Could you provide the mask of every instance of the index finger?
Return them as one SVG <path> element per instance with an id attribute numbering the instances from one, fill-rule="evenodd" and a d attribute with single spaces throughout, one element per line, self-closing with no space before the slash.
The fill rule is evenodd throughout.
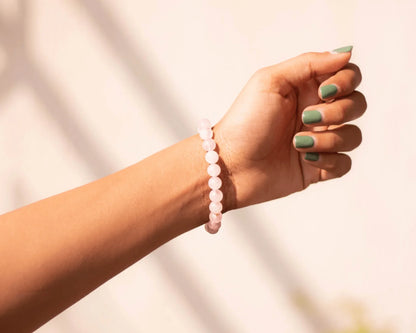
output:
<path id="1" fill-rule="evenodd" d="M 323 82 L 321 84 L 319 88 L 319 95 L 322 100 L 327 100 L 350 95 L 360 84 L 362 79 L 362 75 L 359 67 L 353 63 L 349 63 L 346 65 L 332 76 Z"/>
<path id="2" fill-rule="evenodd" d="M 273 78 L 282 78 L 287 81 L 292 85 L 299 85 L 313 78 L 323 75 L 336 72 L 345 66 L 350 61 L 352 47 L 338 49 L 331 52 L 313 52 L 305 53 L 276 65 L 269 67 Z"/>

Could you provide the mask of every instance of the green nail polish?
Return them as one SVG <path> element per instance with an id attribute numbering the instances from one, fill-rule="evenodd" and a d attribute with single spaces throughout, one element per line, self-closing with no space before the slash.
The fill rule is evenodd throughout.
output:
<path id="1" fill-rule="evenodd" d="M 323 99 L 325 99 L 336 95 L 338 91 L 337 86 L 333 84 L 329 84 L 321 87 L 321 95 Z"/>
<path id="2" fill-rule="evenodd" d="M 305 156 L 305 160 L 312 161 L 317 161 L 319 158 L 319 153 L 311 152 L 307 152 Z"/>
<path id="3" fill-rule="evenodd" d="M 305 124 L 309 124 L 316 123 L 320 122 L 322 119 L 321 113 L 319 111 L 315 110 L 308 110 L 303 112 L 302 119 Z"/>
<path id="4" fill-rule="evenodd" d="M 347 53 L 352 51 L 353 47 L 354 46 L 343 46 L 345 47 L 341 47 L 333 50 L 332 53 Z"/>
<path id="5" fill-rule="evenodd" d="M 308 148 L 313 146 L 314 144 L 314 139 L 310 136 L 295 136 L 295 144 L 296 148 Z"/>

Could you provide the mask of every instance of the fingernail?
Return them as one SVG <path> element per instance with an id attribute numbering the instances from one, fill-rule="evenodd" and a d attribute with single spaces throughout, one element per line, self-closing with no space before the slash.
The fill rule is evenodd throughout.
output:
<path id="1" fill-rule="evenodd" d="M 310 136 L 295 136 L 295 147 L 298 148 L 308 148 L 313 146 L 314 144 L 314 139 Z"/>
<path id="2" fill-rule="evenodd" d="M 323 99 L 325 99 L 333 96 L 337 94 L 338 90 L 336 85 L 332 84 L 327 85 L 323 86 L 319 89 L 321 89 L 321 95 Z"/>
<path id="3" fill-rule="evenodd" d="M 308 111 L 304 111 L 302 117 L 303 123 L 308 124 L 317 123 L 321 121 L 322 120 L 322 116 L 320 112 L 316 110 L 306 110 Z"/>
<path id="4" fill-rule="evenodd" d="M 336 54 L 343 53 L 347 53 L 352 51 L 353 47 L 351 44 L 350 46 L 346 46 L 335 49 L 330 52 Z"/>
<path id="5" fill-rule="evenodd" d="M 319 157 L 319 153 L 311 152 L 307 152 L 305 155 L 305 160 L 312 161 L 318 161 Z"/>

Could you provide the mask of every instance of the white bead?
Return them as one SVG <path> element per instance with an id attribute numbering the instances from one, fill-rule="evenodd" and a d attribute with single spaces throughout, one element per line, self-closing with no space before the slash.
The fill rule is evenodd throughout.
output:
<path id="1" fill-rule="evenodd" d="M 211 202 L 209 205 L 209 209 L 212 213 L 216 214 L 221 213 L 221 212 L 223 208 L 223 204 L 222 206 L 221 202 Z"/>
<path id="2" fill-rule="evenodd" d="M 223 198 L 223 194 L 221 190 L 211 190 L 209 194 L 209 197 L 211 201 L 216 202 L 220 202 Z"/>
<path id="3" fill-rule="evenodd" d="M 217 164 L 210 164 L 207 169 L 208 174 L 213 177 L 218 176 L 220 174 L 221 170 L 220 166 Z"/>
<path id="4" fill-rule="evenodd" d="M 219 160 L 219 156 L 217 152 L 215 151 L 208 151 L 205 156 L 206 161 L 211 164 L 215 164 Z"/>
<path id="5" fill-rule="evenodd" d="M 215 190 L 220 188 L 222 184 L 222 183 L 221 179 L 218 177 L 211 177 L 208 181 L 208 185 L 211 189 Z"/>
<path id="6" fill-rule="evenodd" d="M 209 120 L 205 118 L 203 119 L 201 119 L 199 126 L 201 128 L 211 128 L 212 126 Z"/>
<path id="7" fill-rule="evenodd" d="M 219 224 L 220 222 L 221 224 L 222 214 L 220 213 L 216 214 L 214 213 L 210 213 L 209 216 L 210 221 L 209 225 L 211 226 L 212 224 L 215 228 L 215 225 Z"/>
<path id="8" fill-rule="evenodd" d="M 206 140 L 212 138 L 213 134 L 213 131 L 209 128 L 203 128 L 199 133 L 200 136 L 202 140 Z"/>
<path id="9" fill-rule="evenodd" d="M 202 148 L 206 151 L 211 151 L 215 149 L 216 145 L 215 141 L 211 138 L 207 140 L 204 140 L 202 143 Z"/>

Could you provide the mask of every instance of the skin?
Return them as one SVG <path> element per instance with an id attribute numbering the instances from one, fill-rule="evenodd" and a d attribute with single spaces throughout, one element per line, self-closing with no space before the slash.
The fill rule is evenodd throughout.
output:
<path id="1" fill-rule="evenodd" d="M 361 131 L 356 125 L 342 124 L 355 119 L 363 114 L 366 108 L 365 96 L 355 90 L 361 81 L 361 74 L 358 66 L 348 63 L 352 53 L 333 54 L 325 51 L 325 53 L 307 53 L 279 64 L 261 69 L 254 74 L 226 114 L 215 127 L 216 135 L 224 161 L 231 173 L 232 182 L 235 186 L 235 200 L 233 207 L 238 208 L 279 198 L 304 189 L 316 182 L 340 177 L 351 169 L 351 160 L 348 155 L 338 152 L 349 151 L 357 147 L 361 142 Z M 302 124 L 302 114 L 303 110 L 320 110 L 322 114 L 322 121 L 314 126 Z M 315 139 L 315 145 L 310 148 L 295 149 L 294 135 L 310 135 Z M 319 88 L 328 84 L 335 84 L 338 88 L 338 93 L 329 100 L 322 100 Z M 305 152 L 320 152 L 320 159 L 315 162 L 305 160 Z"/>
<path id="2" fill-rule="evenodd" d="M 0 216 L 0 331 L 26 332 L 33 331 L 115 275 L 175 237 L 208 221 L 209 196 L 207 165 L 199 136 L 194 135 L 123 170 L 83 186 L 34 203 Z M 358 67 L 349 63 L 351 53 L 333 54 L 328 52 L 305 54 L 282 63 L 259 70 L 250 79 L 228 112 L 213 128 L 220 159 L 224 212 L 285 196 L 304 189 L 312 183 L 342 176 L 351 168 L 351 161 L 348 156 L 338 152 L 354 149 L 361 141 L 361 132 L 356 126 L 342 124 L 362 115 L 366 107 L 364 95 L 354 91 L 362 78 Z M 302 113 L 304 109 L 320 109 L 324 120 L 315 127 L 302 124 Z M 293 144 L 293 136 L 300 133 L 314 136 L 316 146 L 306 149 L 296 149 Z M 339 93 L 330 102 L 321 100 L 318 87 L 326 84 L 337 84 Z M 303 158 L 307 151 L 321 153 L 318 162 L 309 162 Z"/>

